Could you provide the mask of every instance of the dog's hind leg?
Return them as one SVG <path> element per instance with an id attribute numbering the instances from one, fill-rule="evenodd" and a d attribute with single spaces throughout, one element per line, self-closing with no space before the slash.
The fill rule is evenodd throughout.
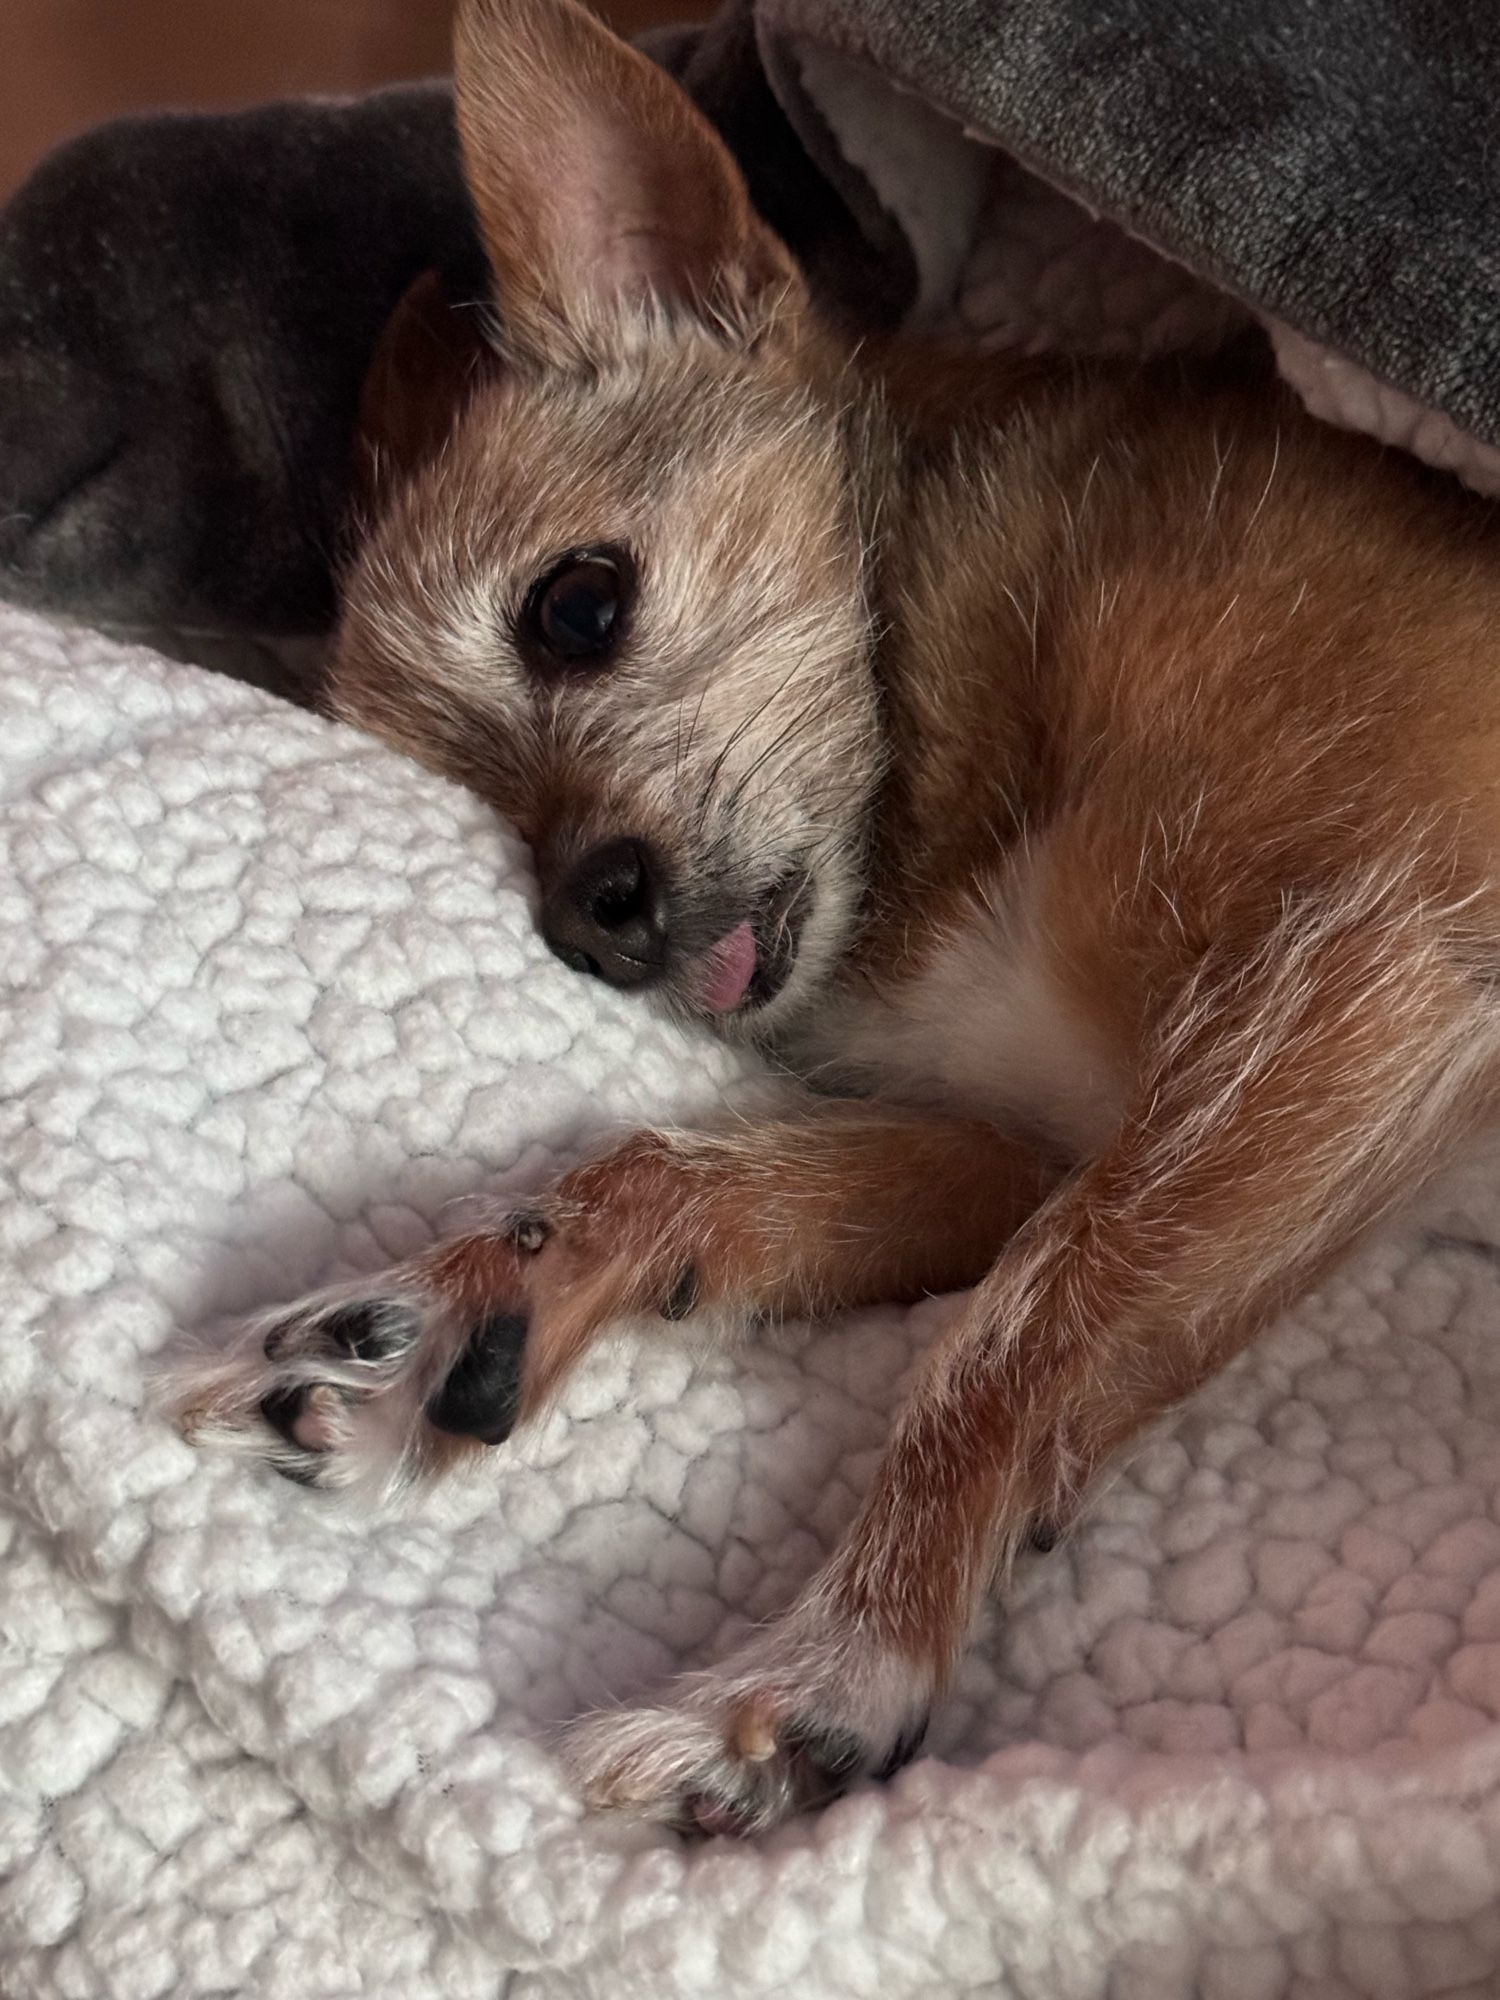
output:
<path id="1" fill-rule="evenodd" d="M 577 1774 L 590 1798 L 717 1831 L 752 1831 L 898 1761 L 913 1742 L 968 1633 L 977 1600 L 1036 1520 L 1066 1516 L 1077 1491 L 1104 1457 L 1224 1364 L 1289 1296 L 1300 1290 L 1364 1227 L 1409 1190 L 1497 1095 L 1497 1024 L 1493 997 L 1456 966 L 1436 925 L 1418 908 L 1404 913 L 1334 903 L 1290 915 L 1259 952 L 1223 964 L 1206 957 L 1161 1026 L 1124 1125 L 1097 1158 L 1064 1182 L 1016 1237 L 933 1355 L 850 1533 L 788 1612 L 724 1664 L 680 1683 L 663 1706 L 604 1714 L 583 1724 L 571 1742 Z"/>

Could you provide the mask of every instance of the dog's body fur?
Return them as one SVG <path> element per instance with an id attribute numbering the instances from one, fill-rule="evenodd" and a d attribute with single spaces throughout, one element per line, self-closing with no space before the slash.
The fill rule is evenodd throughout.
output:
<path id="1" fill-rule="evenodd" d="M 1266 385 L 1209 373 L 1118 376 L 850 352 L 819 324 L 717 144 L 667 85 L 561 0 L 476 0 L 461 13 L 458 90 L 468 169 L 507 316 L 507 365 L 478 371 L 459 429 L 393 499 L 349 585 L 331 705 L 493 798 L 532 841 L 547 896 L 595 843 L 628 831 L 663 856 L 673 912 L 662 997 L 771 1045 L 820 1086 L 763 1127 L 629 1140 L 528 1209 L 259 1327 L 186 1392 L 191 1413 L 326 1484 L 427 1472 L 535 1410 L 594 1336 L 619 1315 L 708 1305 L 792 1313 L 976 1285 L 935 1354 L 848 1538 L 781 1621 L 662 1707 L 598 1717 L 572 1739 L 589 1796 L 714 1830 L 750 1831 L 910 1752 L 986 1587 L 1021 1538 L 1065 1524 L 1095 1467 L 1208 1375 L 1491 1110 L 1500 1076 L 1500 676 L 1486 670 L 1500 627 L 1500 546 L 1490 512 L 1362 443 L 1321 430 Z M 624 650 L 597 676 L 540 678 L 514 634 L 527 586 L 559 552 L 605 541 L 635 550 L 640 576 Z M 725 955 L 791 866 L 799 887 L 793 961 L 765 1003 L 718 1006 Z M 590 138 L 599 100 L 624 107 Z M 608 204 L 587 163 L 609 164 Z"/>

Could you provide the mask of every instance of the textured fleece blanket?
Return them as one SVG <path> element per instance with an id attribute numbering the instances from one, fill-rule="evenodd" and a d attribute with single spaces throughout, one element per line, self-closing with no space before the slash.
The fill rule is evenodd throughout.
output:
<path id="1" fill-rule="evenodd" d="M 7 2000 L 384 2000 L 954 1999 L 1262 2000 L 1493 1994 L 1500 1960 L 1500 1169 L 1480 1164 L 1369 1248 L 1133 1457 L 1062 1551 L 1023 1562 L 1004 1608 L 988 1616 L 921 1762 L 756 1845 L 703 1844 L 579 1813 L 550 1747 L 559 1721 L 710 1657 L 790 1597 L 856 1506 L 904 1376 L 952 1302 L 764 1336 L 735 1358 L 635 1332 L 595 1358 L 547 1425 L 401 1517 L 358 1516 L 254 1467 L 189 1451 L 147 1405 L 154 1359 L 182 1334 L 414 1248 L 467 1193 L 536 1181 L 603 1127 L 675 1114 L 756 1086 L 746 1066 L 553 962 L 532 930 L 525 853 L 476 801 L 357 737 L 226 680 L 9 611 L 0 624 L 0 1975 Z"/>

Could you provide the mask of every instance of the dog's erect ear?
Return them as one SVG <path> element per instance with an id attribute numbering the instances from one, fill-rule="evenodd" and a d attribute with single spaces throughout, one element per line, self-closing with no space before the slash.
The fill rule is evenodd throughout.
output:
<path id="1" fill-rule="evenodd" d="M 494 273 L 507 346 L 547 361 L 579 357 L 606 341 L 629 309 L 651 300 L 750 328 L 803 293 L 790 253 L 752 209 L 740 172 L 722 141 L 675 83 L 572 0 L 460 0 L 455 41 L 455 83 L 465 171 Z"/>
<path id="2" fill-rule="evenodd" d="M 487 337 L 481 311 L 473 305 L 452 305 L 437 271 L 429 271 L 410 286 L 384 329 L 364 379 L 357 422 L 352 503 L 355 519 L 367 526 L 379 517 L 394 490 L 440 451 L 475 388 L 495 377 L 502 365 Z"/>

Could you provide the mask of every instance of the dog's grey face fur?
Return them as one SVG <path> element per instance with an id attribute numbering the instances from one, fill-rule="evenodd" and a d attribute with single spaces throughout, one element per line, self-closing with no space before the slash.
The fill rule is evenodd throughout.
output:
<path id="1" fill-rule="evenodd" d="M 349 576 L 329 705 L 478 792 L 517 825 L 534 850 L 544 899 L 587 852 L 621 837 L 647 841 L 665 870 L 666 964 L 651 991 L 676 1011 L 714 1015 L 727 1032 L 760 1035 L 783 1025 L 819 991 L 850 934 L 858 904 L 865 828 L 881 765 L 860 537 L 838 402 L 809 388 L 789 334 L 740 341 L 721 329 L 644 310 L 579 366 L 509 363 L 478 391 L 441 452 L 397 497 Z M 527 598 L 567 552 L 601 546 L 625 551 L 635 570 L 620 641 L 604 663 L 541 660 L 526 635 Z M 760 965 L 776 964 L 775 992 L 714 999 L 715 947 L 749 921 Z"/>

